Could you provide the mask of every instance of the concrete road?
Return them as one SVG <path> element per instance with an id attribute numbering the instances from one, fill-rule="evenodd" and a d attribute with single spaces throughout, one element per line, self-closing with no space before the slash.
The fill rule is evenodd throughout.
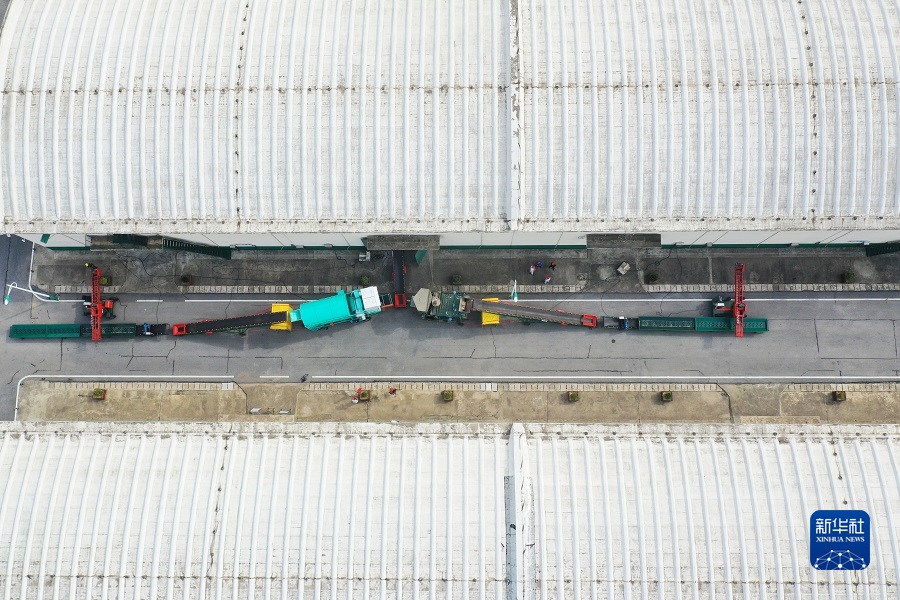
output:
<path id="1" fill-rule="evenodd" d="M 198 336 L 118 339 L 97 343 L 86 340 L 11 340 L 2 336 L 0 356 L 0 418 L 9 419 L 13 413 L 15 384 L 22 376 L 37 373 L 62 375 L 231 375 L 241 382 L 296 381 L 304 372 L 324 381 L 376 378 L 435 380 L 454 378 L 501 381 L 608 381 L 797 382 L 835 378 L 846 380 L 900 380 L 897 325 L 900 293 L 841 294 L 837 297 L 765 294 L 749 299 L 751 315 L 770 318 L 770 332 L 737 339 L 728 335 L 625 332 L 505 321 L 499 326 L 482 328 L 478 321 L 460 325 L 419 319 L 414 309 L 388 311 L 367 322 L 313 333 L 300 327 L 289 333 L 258 329 L 243 335 L 231 333 Z M 167 295 L 161 303 L 123 296 L 116 321 L 173 323 L 266 311 L 270 299 L 181 298 Z M 646 295 L 566 298 L 520 297 L 520 303 L 599 315 L 707 315 L 709 299 L 666 296 L 650 300 Z M 0 327 L 29 322 L 58 323 L 85 321 L 78 303 L 41 303 L 21 293 L 3 310 Z"/>
<path id="2" fill-rule="evenodd" d="M 25 240 L 16 236 L 0 235 L 0 265 L 3 275 L 3 293 L 6 294 L 8 284 L 14 283 L 24 288 L 28 288 L 30 262 L 33 245 Z M 28 293 L 13 290 L 11 296 L 13 300 L 22 300 L 28 298 Z"/>

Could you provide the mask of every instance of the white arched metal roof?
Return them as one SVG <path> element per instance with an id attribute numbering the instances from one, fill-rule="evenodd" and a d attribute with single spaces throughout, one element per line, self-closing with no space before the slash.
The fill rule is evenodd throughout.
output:
<path id="1" fill-rule="evenodd" d="M 11 0 L 1 33 L 0 208 L 5 229 L 15 231 L 201 233 L 339 231 L 643 231 L 842 228 L 895 229 L 900 227 L 900 55 L 900 9 L 891 1 L 617 0 L 600 6 L 593 2 L 422 0 L 189 0 L 177 3 L 160 0 Z"/>
<path id="2" fill-rule="evenodd" d="M 371 424 L 6 424 L 0 428 L 0 598 L 180 598 L 542 598 L 894 598 L 900 584 L 900 464 L 898 427 L 582 425 L 435 425 L 396 426 Z M 814 570 L 809 563 L 808 529 L 812 512 L 821 509 L 867 510 L 871 518 L 871 563 L 864 571 L 829 573 Z"/>

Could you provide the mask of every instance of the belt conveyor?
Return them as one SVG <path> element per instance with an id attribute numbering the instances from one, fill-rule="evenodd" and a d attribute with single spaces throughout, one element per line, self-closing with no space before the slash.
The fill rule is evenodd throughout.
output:
<path id="1" fill-rule="evenodd" d="M 471 310 L 476 311 L 492 313 L 522 319 L 591 327 L 597 327 L 597 318 L 592 315 L 584 315 L 553 310 L 537 308 L 504 302 L 486 301 L 479 299 L 471 299 Z"/>
<path id="2" fill-rule="evenodd" d="M 245 329 L 267 326 L 286 322 L 288 318 L 288 312 L 264 312 L 256 314 L 229 318 L 206 320 L 199 322 L 176 324 L 172 328 L 172 335 L 203 334 L 226 330 Z"/>

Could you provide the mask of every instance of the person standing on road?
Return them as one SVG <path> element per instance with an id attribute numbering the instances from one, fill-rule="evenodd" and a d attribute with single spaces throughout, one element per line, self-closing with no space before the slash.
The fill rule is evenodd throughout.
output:
<path id="1" fill-rule="evenodd" d="M 554 261 L 549 264 L 549 267 L 551 271 L 555 271 L 555 269 L 557 265 L 558 264 Z"/>
<path id="2" fill-rule="evenodd" d="M 543 267 L 543 262 L 541 261 L 537 261 L 536 263 L 536 267 L 539 269 Z"/>
<path id="3" fill-rule="evenodd" d="M 534 276 L 536 270 L 536 266 L 533 264 L 532 264 L 529 269 L 531 276 Z"/>
<path id="4" fill-rule="evenodd" d="M 544 283 L 545 285 L 550 283 L 551 281 L 551 276 L 547 275 L 544 281 Z"/>

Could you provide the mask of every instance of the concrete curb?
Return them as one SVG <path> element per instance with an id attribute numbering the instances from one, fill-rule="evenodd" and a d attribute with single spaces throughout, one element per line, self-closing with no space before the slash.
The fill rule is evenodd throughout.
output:
<path id="1" fill-rule="evenodd" d="M 347 285 L 343 286 L 179 286 L 178 291 L 183 294 L 291 294 L 296 295 L 333 294 L 341 290 L 350 291 L 358 288 L 358 286 Z M 859 284 L 747 284 L 745 288 L 747 292 L 854 292 L 877 291 L 900 291 L 900 284 Z M 732 284 L 686 284 L 682 285 L 643 285 L 644 290 L 649 293 L 715 293 L 728 294 L 732 293 Z M 463 285 L 459 286 L 433 286 L 433 291 L 447 292 L 452 291 L 473 294 L 493 294 L 508 295 L 511 290 L 509 285 Z M 523 293 L 576 293 L 584 291 L 585 285 L 581 283 L 574 285 L 518 285 L 518 292 Z M 59 285 L 53 287 L 53 294 L 90 294 L 91 290 L 89 286 L 71 286 Z M 103 288 L 104 294 L 130 293 L 122 291 L 121 286 L 107 286 Z"/>
<path id="2" fill-rule="evenodd" d="M 860 284 L 747 284 L 744 289 L 748 292 L 800 292 L 807 291 L 820 292 L 839 291 L 843 292 L 876 291 L 900 291 L 900 284 Z M 700 292 L 729 294 L 733 292 L 733 284 L 699 284 L 697 285 L 644 285 L 645 291 L 652 293 L 669 293 Z"/>
<path id="3" fill-rule="evenodd" d="M 358 384 L 336 383 L 288 384 L 292 385 L 307 386 L 309 390 L 330 391 L 354 390 L 358 387 L 373 390 L 387 390 L 392 387 L 405 390 L 440 392 L 444 390 L 494 392 L 554 392 L 577 391 L 593 392 L 597 391 L 616 392 L 698 391 L 720 391 L 720 386 L 713 384 L 559 384 L 474 383 L 408 382 L 397 381 L 372 383 L 364 382 Z"/>
<path id="4" fill-rule="evenodd" d="M 789 384 L 785 386 L 785 391 L 824 392 L 829 392 L 834 390 L 838 390 L 858 392 L 900 392 L 900 383 L 895 383 L 841 384 Z"/>
<path id="5" fill-rule="evenodd" d="M 348 286 L 181 286 L 173 293 L 192 294 L 333 294 L 340 290 L 350 291 L 359 287 L 347 285 Z M 54 293 L 64 293 L 87 294 L 92 293 L 89 286 L 61 286 L 54 286 Z M 103 288 L 104 294 L 127 293 L 121 291 L 121 286 L 107 286 Z"/>
<path id="6" fill-rule="evenodd" d="M 333 294 L 341 290 L 350 291 L 360 286 L 345 285 L 343 286 L 181 286 L 176 293 L 191 294 Z M 433 286 L 431 290 L 444 292 L 455 291 L 463 293 L 494 294 L 508 295 L 511 290 L 510 285 L 486 285 L 482 286 L 468 285 L 459 286 Z M 571 293 L 584 291 L 584 284 L 574 285 L 519 285 L 517 290 L 521 293 Z M 80 294 L 88 294 L 92 292 L 89 286 L 66 286 L 60 285 L 53 288 L 55 294 L 69 293 Z M 121 286 L 106 286 L 102 289 L 105 294 L 128 293 L 121 291 Z"/>
<path id="7" fill-rule="evenodd" d="M 664 383 L 657 384 L 637 383 L 566 384 L 562 383 L 498 383 L 416 382 L 398 381 L 394 382 L 328 383 L 271 382 L 261 381 L 244 385 L 291 385 L 311 390 L 328 391 L 352 391 L 361 386 L 371 390 L 387 390 L 392 387 L 405 390 L 440 391 L 448 389 L 463 391 L 504 392 L 591 391 L 626 392 L 684 391 L 704 392 L 721 390 L 721 386 L 716 384 Z M 233 391 L 236 387 L 236 382 L 184 382 L 122 381 L 108 382 L 100 378 L 93 382 L 43 381 L 49 389 L 94 389 L 99 383 L 109 389 L 157 390 Z M 859 392 L 900 392 L 900 382 L 877 383 L 784 384 L 784 391 L 828 392 L 836 389 Z"/>
<path id="8" fill-rule="evenodd" d="M 232 391 L 236 388 L 234 382 L 213 382 L 207 383 L 203 382 L 197 383 L 183 382 L 157 382 L 153 381 L 131 382 L 118 381 L 112 382 L 104 381 L 102 378 L 92 382 L 45 381 L 33 380 L 45 384 L 48 389 L 92 390 L 100 385 L 107 389 L 144 390 L 203 391 Z"/>
<path id="9" fill-rule="evenodd" d="M 448 286 L 434 286 L 430 288 L 434 291 L 445 292 L 457 291 L 463 293 L 494 294 L 499 294 L 507 296 L 511 293 L 511 287 L 508 285 L 484 285 L 480 286 L 472 285 Z M 517 291 L 520 293 L 569 293 L 580 292 L 584 290 L 584 284 L 576 285 L 517 285 Z"/>

